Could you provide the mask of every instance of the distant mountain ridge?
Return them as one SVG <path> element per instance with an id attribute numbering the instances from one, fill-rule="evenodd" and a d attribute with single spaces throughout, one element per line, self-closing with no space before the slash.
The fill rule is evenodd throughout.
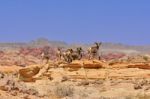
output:
<path id="1" fill-rule="evenodd" d="M 1 50 L 8 49 L 17 49 L 21 47 L 40 47 L 45 46 L 60 47 L 67 47 L 67 48 L 69 47 L 74 48 L 80 46 L 84 48 L 82 49 L 86 49 L 92 45 L 90 44 L 67 44 L 66 42 L 60 41 L 51 41 L 47 39 L 43 38 L 41 38 L 25 43 L 21 43 L 17 42 L 13 43 L 0 43 L 0 48 Z M 129 51 L 133 52 L 137 53 L 135 52 L 146 53 L 150 53 L 150 46 L 134 46 L 121 44 L 119 43 L 120 44 L 114 43 L 105 43 L 105 41 L 102 45 L 101 50 L 104 51 L 113 51 L 126 52 L 128 51 L 129 53 Z"/>

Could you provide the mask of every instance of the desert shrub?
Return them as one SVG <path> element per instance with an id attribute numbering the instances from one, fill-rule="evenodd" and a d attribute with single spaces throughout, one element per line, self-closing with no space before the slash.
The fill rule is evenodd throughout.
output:
<path id="1" fill-rule="evenodd" d="M 89 97 L 89 94 L 86 89 L 78 89 L 74 90 L 76 91 L 75 95 L 79 97 L 81 98 L 79 99 L 85 99 Z"/>
<path id="2" fill-rule="evenodd" d="M 11 74 L 10 76 L 6 76 L 2 79 L 0 81 L 0 89 L 6 91 L 10 92 L 14 91 L 18 91 L 18 92 L 32 95 L 37 95 L 38 93 L 38 91 L 34 88 L 26 86 L 27 85 L 23 82 L 20 82 L 15 79 Z"/>
<path id="3" fill-rule="evenodd" d="M 70 85 L 66 84 L 59 84 L 59 86 L 58 84 L 54 90 L 55 94 L 58 96 L 62 97 L 69 96 L 73 96 L 74 91 L 74 87 Z"/>
<path id="4" fill-rule="evenodd" d="M 143 94 L 145 95 L 139 94 L 135 96 L 130 95 L 123 98 L 120 99 L 150 99 L 150 95 L 147 95 Z"/>
<path id="5" fill-rule="evenodd" d="M 67 76 L 63 76 L 61 81 L 64 82 L 68 80 L 68 77 Z"/>
<path id="6" fill-rule="evenodd" d="M 90 84 L 89 81 L 85 80 L 81 81 L 79 84 L 78 82 L 78 86 L 85 86 Z"/>
<path id="7" fill-rule="evenodd" d="M 139 99 L 150 99 L 150 95 L 143 94 L 145 95 L 137 95 L 136 98 Z"/>
<path id="8" fill-rule="evenodd" d="M 147 56 L 143 56 L 143 59 L 146 61 L 148 61 L 148 57 Z"/>

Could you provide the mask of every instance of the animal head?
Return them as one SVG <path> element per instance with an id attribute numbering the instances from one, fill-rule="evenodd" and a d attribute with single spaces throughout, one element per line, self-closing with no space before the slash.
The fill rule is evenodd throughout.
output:
<path id="1" fill-rule="evenodd" d="M 73 53 L 73 48 L 72 50 L 71 48 L 67 50 L 68 52 Z"/>
<path id="2" fill-rule="evenodd" d="M 99 46 L 102 45 L 102 42 L 97 42 L 93 43 L 95 44 L 97 48 L 101 47 Z"/>
<path id="3" fill-rule="evenodd" d="M 79 51 L 83 51 L 84 50 L 80 47 L 79 47 L 75 50 Z"/>
<path id="4" fill-rule="evenodd" d="M 76 48 L 77 53 L 81 54 L 79 53 L 83 52 L 83 49 L 81 47 L 77 47 L 79 48 Z"/>

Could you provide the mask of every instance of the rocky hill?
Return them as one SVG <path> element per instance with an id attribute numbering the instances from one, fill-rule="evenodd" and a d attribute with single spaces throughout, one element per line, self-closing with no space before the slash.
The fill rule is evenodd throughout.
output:
<path id="1" fill-rule="evenodd" d="M 56 47 L 62 47 L 66 48 L 64 47 L 68 48 L 69 47 L 74 48 L 78 46 L 82 46 L 85 49 L 92 45 L 93 44 L 67 44 L 66 42 L 60 41 L 51 41 L 47 39 L 43 38 L 39 38 L 39 39 L 28 42 L 24 42 L 22 43 L 18 42 L 10 43 L 0 43 L 0 49 L 2 50 L 6 49 L 4 50 L 9 49 L 17 49 L 21 47 L 32 47 L 34 48 L 46 46 L 52 46 L 53 48 Z M 105 42 L 107 43 L 104 42 L 102 45 L 101 50 L 105 52 L 117 52 L 132 53 L 150 53 L 150 46 L 134 46 L 114 43 L 109 43 Z"/>

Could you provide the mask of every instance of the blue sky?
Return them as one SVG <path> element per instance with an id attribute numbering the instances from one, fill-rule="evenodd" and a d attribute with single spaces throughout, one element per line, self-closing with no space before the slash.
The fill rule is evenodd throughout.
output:
<path id="1" fill-rule="evenodd" d="M 64 41 L 70 43 L 90 43 L 96 41 L 111 42 L 128 44 L 133 45 L 150 45 L 150 0 L 1 0 L 0 3 L 0 42 L 13 42 L 22 41 L 20 42 L 29 41 L 38 38 L 43 37 L 47 38 L 51 40 L 57 40 Z"/>

